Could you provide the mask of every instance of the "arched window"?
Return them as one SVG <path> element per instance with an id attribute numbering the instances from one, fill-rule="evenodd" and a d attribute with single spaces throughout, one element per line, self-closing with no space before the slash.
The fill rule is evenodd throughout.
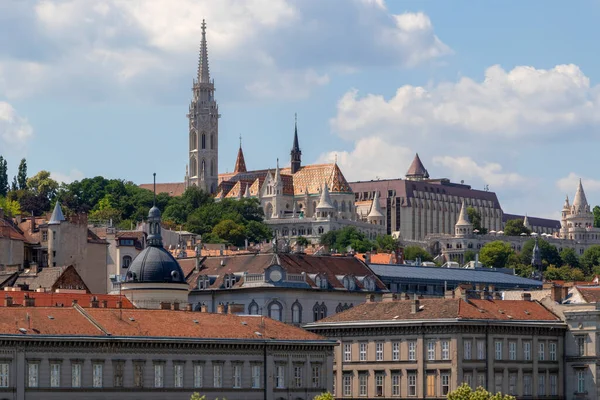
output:
<path id="1" fill-rule="evenodd" d="M 335 200 L 333 206 L 336 211 L 338 210 L 338 204 L 337 200 Z"/>
<path id="2" fill-rule="evenodd" d="M 326 317 L 327 315 L 327 308 L 323 301 L 321 304 L 320 311 L 319 319 L 322 319 Z"/>
<path id="3" fill-rule="evenodd" d="M 340 302 L 336 308 L 336 313 L 339 313 L 343 311 L 343 306 L 341 304 Z"/>
<path id="4" fill-rule="evenodd" d="M 202 133 L 201 138 L 201 149 L 206 149 L 206 134 L 204 133 Z"/>
<path id="5" fill-rule="evenodd" d="M 130 265 L 132 261 L 132 257 L 128 255 L 127 255 L 122 258 L 122 268 L 128 268 Z"/>
<path id="6" fill-rule="evenodd" d="M 342 201 L 341 204 L 341 211 L 344 212 L 346 211 L 346 205 L 345 201 Z"/>
<path id="7" fill-rule="evenodd" d="M 319 226 L 318 230 L 318 234 L 323 234 L 324 232 L 324 228 L 321 226 Z"/>
<path id="8" fill-rule="evenodd" d="M 195 157 L 192 157 L 190 161 L 190 168 L 189 175 L 190 177 L 197 176 L 198 172 L 197 163 L 197 161 Z"/>
<path id="9" fill-rule="evenodd" d="M 253 300 L 252 301 L 249 306 L 248 311 L 249 315 L 258 315 L 259 313 L 259 307 L 257 303 Z"/>
<path id="10" fill-rule="evenodd" d="M 302 307 L 300 303 L 299 303 L 297 299 L 292 306 L 292 323 L 297 324 L 303 323 L 302 322 Z"/>
<path id="11" fill-rule="evenodd" d="M 211 150 L 214 150 L 215 146 L 214 134 L 211 134 L 210 139 L 210 146 Z"/>
<path id="12" fill-rule="evenodd" d="M 191 134 L 190 142 L 190 146 L 191 150 L 197 150 L 197 134 L 194 130 Z"/>
<path id="13" fill-rule="evenodd" d="M 320 310 L 320 306 L 318 302 L 313 306 L 313 319 L 314 321 L 318 321 L 319 320 Z"/>
<path id="14" fill-rule="evenodd" d="M 282 311 L 283 307 L 278 301 L 274 301 L 269 304 L 268 309 L 268 314 L 270 318 L 278 321 L 282 321 Z"/>

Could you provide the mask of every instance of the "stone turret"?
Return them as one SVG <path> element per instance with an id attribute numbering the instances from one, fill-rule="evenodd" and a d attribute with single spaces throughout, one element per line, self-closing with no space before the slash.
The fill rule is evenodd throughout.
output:
<path id="1" fill-rule="evenodd" d="M 455 225 L 455 236 L 460 237 L 466 237 L 472 235 L 473 231 L 473 226 L 470 221 L 468 215 L 465 202 L 463 201 L 458 219 Z"/>
<path id="2" fill-rule="evenodd" d="M 375 191 L 375 194 L 372 203 L 370 211 L 367 217 L 367 221 L 372 224 L 383 225 L 385 217 L 382 212 L 379 200 L 379 191 Z"/>
<path id="3" fill-rule="evenodd" d="M 328 187 L 326 182 L 324 183 L 323 188 L 321 192 L 320 200 L 316 208 L 317 219 L 326 219 L 331 217 L 335 211 L 334 207 L 332 205 Z"/>

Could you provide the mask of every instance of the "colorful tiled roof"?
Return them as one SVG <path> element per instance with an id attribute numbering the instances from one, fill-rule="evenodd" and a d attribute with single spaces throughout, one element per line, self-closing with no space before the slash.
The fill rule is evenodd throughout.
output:
<path id="1" fill-rule="evenodd" d="M 238 152 L 234 169 L 234 173 L 246 172 L 247 171 L 244 157 L 241 145 L 240 146 Z"/>
<path id="2" fill-rule="evenodd" d="M 175 183 L 156 183 L 156 190 L 157 194 L 163 193 L 167 193 L 171 196 L 180 196 L 184 193 L 185 189 L 185 182 L 177 182 Z M 153 191 L 153 184 L 152 183 L 148 184 L 140 184 L 139 187 L 148 190 Z"/>

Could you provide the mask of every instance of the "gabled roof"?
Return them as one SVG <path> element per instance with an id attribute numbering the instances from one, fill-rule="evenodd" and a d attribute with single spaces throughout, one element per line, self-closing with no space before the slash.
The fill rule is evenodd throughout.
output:
<path id="1" fill-rule="evenodd" d="M 32 274 L 20 274 L 20 275 L 16 282 L 16 286 L 24 285 L 28 285 L 30 290 L 35 290 L 42 288 L 48 291 L 54 291 L 57 289 L 71 289 L 84 290 L 88 293 L 90 293 L 89 289 L 81 277 L 73 266 L 61 267 L 47 267 L 36 273 Z"/>
<path id="2" fill-rule="evenodd" d="M 600 301 L 600 287 L 577 287 L 577 289 L 581 294 L 582 298 L 588 303 L 599 303 Z"/>
<path id="3" fill-rule="evenodd" d="M 12 240 L 21 241 L 25 242 L 26 238 L 24 235 L 23 231 L 9 221 L 3 218 L 0 218 L 0 238 L 6 238 Z"/>

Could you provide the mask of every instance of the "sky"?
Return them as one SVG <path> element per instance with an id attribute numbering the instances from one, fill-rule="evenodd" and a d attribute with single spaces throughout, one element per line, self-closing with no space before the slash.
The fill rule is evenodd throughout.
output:
<path id="1" fill-rule="evenodd" d="M 558 219 L 566 195 L 572 198 L 581 178 L 591 206 L 600 204 L 600 159 L 600 54 L 598 50 L 600 2 L 596 0 L 569 2 L 550 0 L 507 1 L 255 0 L 0 0 L 0 152 L 8 161 L 10 178 L 15 175 L 20 158 L 26 157 L 31 175 L 44 168 L 62 183 L 98 175 L 143 183 L 150 182 L 154 171 L 159 182 L 182 182 L 188 153 L 187 112 L 196 71 L 202 19 L 206 19 L 210 74 L 214 79 L 220 112 L 219 171 L 232 171 L 241 134 L 247 168 L 273 168 L 278 158 L 287 164 L 292 143 L 295 112 L 304 163 L 337 161 L 348 181 L 403 177 L 416 151 L 433 178 L 445 177 L 496 192 L 505 212 Z"/>

